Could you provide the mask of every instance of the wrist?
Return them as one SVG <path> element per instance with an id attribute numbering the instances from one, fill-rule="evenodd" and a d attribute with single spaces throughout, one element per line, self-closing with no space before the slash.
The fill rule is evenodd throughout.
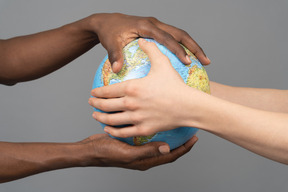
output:
<path id="1" fill-rule="evenodd" d="M 91 153 L 88 145 L 79 142 L 75 143 L 56 144 L 56 149 L 52 146 L 51 151 L 49 150 L 45 151 L 48 158 L 45 158 L 41 164 L 43 163 L 43 167 L 45 167 L 46 171 L 48 171 L 66 168 L 79 167 L 83 167 L 88 166 L 89 162 L 89 157 Z"/>
<path id="2" fill-rule="evenodd" d="M 72 167 L 83 167 L 92 166 L 94 161 L 95 161 L 95 152 L 94 148 L 93 143 L 88 141 L 89 142 L 79 142 L 72 144 L 70 150 L 71 148 L 70 158 L 69 156 L 72 165 L 74 166 Z"/>
<path id="3" fill-rule="evenodd" d="M 106 17 L 108 13 L 96 13 L 91 15 L 84 19 L 87 21 L 87 25 L 85 26 L 87 26 L 86 30 L 91 32 L 95 32 L 93 33 L 98 34 L 100 29 L 101 29 L 103 21 L 105 20 L 105 15 Z"/>
<path id="4" fill-rule="evenodd" d="M 61 27 L 65 34 L 66 32 L 67 36 L 71 36 L 72 38 L 76 38 L 80 39 L 85 40 L 95 45 L 99 43 L 98 35 L 97 35 L 99 27 L 98 28 L 99 25 L 100 15 L 95 14 L 93 15 L 92 15 L 72 23 L 65 25 Z M 78 41 L 81 42 L 83 41 Z"/>
<path id="5" fill-rule="evenodd" d="M 218 99 L 208 94 L 193 88 L 189 87 L 187 87 L 182 101 L 186 101 L 182 104 L 182 116 L 183 121 L 181 126 L 194 127 L 205 130 L 206 131 L 211 131 L 214 127 L 212 126 L 215 120 L 217 119 L 213 118 L 219 113 L 219 109 L 221 108 L 221 103 L 220 99 Z"/>

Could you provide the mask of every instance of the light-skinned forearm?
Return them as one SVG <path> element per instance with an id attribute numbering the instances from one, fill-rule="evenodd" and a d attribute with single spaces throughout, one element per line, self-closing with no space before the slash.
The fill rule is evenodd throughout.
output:
<path id="1" fill-rule="evenodd" d="M 269 89 L 255 88 L 237 87 L 229 86 L 221 84 L 214 82 L 210 82 L 211 90 L 212 95 L 228 101 L 246 106 L 262 110 L 271 111 L 277 112 L 288 113 L 288 90 Z"/>
<path id="2" fill-rule="evenodd" d="M 198 102 L 205 105 L 194 106 L 196 105 L 191 100 L 187 99 L 188 103 L 182 104 L 188 108 L 184 111 L 195 111 L 195 113 L 186 113 L 187 124 L 185 125 L 198 127 L 202 129 L 210 132 L 258 154 L 270 159 L 286 164 L 288 164 L 288 131 L 287 127 L 288 123 L 288 114 L 282 113 L 270 112 L 251 108 L 237 104 L 232 103 L 209 95 L 202 95 L 201 98 L 203 102 Z M 191 103 L 189 106 L 189 100 Z"/>
<path id="3" fill-rule="evenodd" d="M 56 29 L 51 30 L 30 35 L 18 37 L 0 41 L 0 83 L 10 85 L 24 81 L 32 80 L 48 74 L 60 68 L 81 55 L 90 49 L 95 45 L 99 43 L 98 36 L 88 30 L 90 29 L 92 22 L 89 16 L 86 18 L 81 20 L 61 27 Z M 93 16 L 93 23 L 96 24 L 97 17 Z M 98 26 L 95 25 L 94 28 Z"/>
<path id="4" fill-rule="evenodd" d="M 18 179 L 39 173 L 59 169 L 74 167 L 87 166 L 89 155 L 93 153 L 92 148 L 94 147 L 86 147 L 90 144 L 78 143 L 62 143 L 64 144 L 56 143 L 16 143 L 0 142 L 0 163 L 1 167 L 0 172 L 0 183 L 6 182 Z"/>

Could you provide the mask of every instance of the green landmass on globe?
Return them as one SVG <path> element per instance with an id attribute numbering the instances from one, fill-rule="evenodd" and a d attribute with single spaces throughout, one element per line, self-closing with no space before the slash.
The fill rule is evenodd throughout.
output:
<path id="1" fill-rule="evenodd" d="M 149 59 L 146 53 L 140 48 L 138 44 L 138 40 L 134 40 L 123 48 L 124 63 L 122 68 L 119 73 L 113 73 L 111 65 L 107 57 L 103 60 L 95 76 L 93 88 L 101 86 L 107 86 L 112 84 L 121 82 L 126 80 L 140 78 L 145 77 L 149 72 L 151 64 Z M 208 76 L 204 68 L 197 59 L 187 48 L 182 45 L 186 52 L 189 56 L 192 62 L 190 65 L 185 65 L 171 52 L 167 48 L 153 40 L 150 39 L 146 39 L 147 41 L 151 41 L 155 42 L 160 50 L 169 58 L 172 65 L 175 69 L 181 76 L 186 84 L 191 87 L 195 88 L 204 92 L 210 94 L 210 89 Z M 174 142 L 171 144 L 176 146 L 169 147 L 174 148 L 183 143 L 190 138 L 196 133 L 197 129 L 196 128 L 184 129 L 183 127 L 182 132 L 176 129 L 173 131 L 167 131 L 159 133 L 149 136 L 143 136 L 133 137 L 131 141 L 126 141 L 129 143 L 135 145 L 141 145 L 147 143 L 151 141 L 166 141 L 169 145 L 169 139 Z M 176 141 L 182 138 L 177 138 L 177 133 L 179 137 L 182 133 L 183 141 Z M 164 139 L 166 138 L 168 142 Z M 125 139 L 121 139 L 125 141 Z"/>

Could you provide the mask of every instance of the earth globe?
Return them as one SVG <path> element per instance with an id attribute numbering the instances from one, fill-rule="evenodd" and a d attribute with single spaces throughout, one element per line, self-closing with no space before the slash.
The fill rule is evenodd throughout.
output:
<path id="1" fill-rule="evenodd" d="M 96 72 L 93 84 L 93 89 L 96 88 L 122 82 L 125 81 L 145 77 L 149 73 L 151 65 L 149 58 L 139 46 L 138 43 L 138 38 L 128 44 L 123 49 L 124 63 L 120 73 L 113 73 L 111 65 L 108 59 L 108 55 L 103 59 Z M 144 39 L 147 41 L 154 42 L 163 54 L 167 56 L 175 69 L 181 76 L 184 82 L 189 86 L 200 90 L 210 95 L 209 78 L 204 68 L 194 55 L 185 47 L 182 45 L 192 62 L 190 65 L 183 64 L 169 49 L 152 39 Z M 175 129 L 161 132 L 148 136 L 138 136 L 126 138 L 111 137 L 127 143 L 131 145 L 142 145 L 149 142 L 160 141 L 168 143 L 171 150 L 172 150 L 182 145 L 190 139 L 197 132 L 198 128 L 188 127 L 180 127 Z M 100 123 L 103 128 L 107 125 Z M 95 111 L 101 111 L 98 109 L 94 108 Z"/>

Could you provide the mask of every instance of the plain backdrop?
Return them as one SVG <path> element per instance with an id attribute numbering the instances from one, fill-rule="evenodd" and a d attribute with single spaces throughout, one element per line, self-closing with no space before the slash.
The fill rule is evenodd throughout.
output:
<path id="1" fill-rule="evenodd" d="M 119 12 L 132 15 L 147 16 L 153 16 L 164 22 L 185 30 L 201 45 L 212 62 L 206 69 L 211 80 L 225 84 L 237 86 L 288 89 L 288 67 L 287 62 L 288 40 L 288 0 L 217 0 L 192 0 L 188 1 L 174 0 L 157 1 L 153 0 L 104 0 L 28 0 L 24 1 L 16 0 L 0 0 L 0 38 L 4 39 L 38 32 L 58 27 L 96 13 L 103 12 Z M 0 192 L 50 192 L 54 191 L 69 192 L 111 192 L 115 191 L 126 192 L 169 191 L 185 192 L 189 191 L 202 192 L 244 192 L 288 191 L 288 166 L 263 158 L 218 137 L 200 130 L 198 134 L 199 140 L 190 153 L 171 164 L 160 166 L 144 172 L 114 168 L 74 168 L 43 173 L 16 181 L 0 185 Z M 97 67 L 106 54 L 106 50 L 99 45 L 90 51 L 63 68 L 38 80 L 18 84 L 11 87 L 0 85 L 0 140 L 15 142 L 72 142 L 81 140 L 93 134 L 103 132 L 99 124 L 91 117 L 92 109 L 87 103 L 92 85 L 92 81 Z"/>

